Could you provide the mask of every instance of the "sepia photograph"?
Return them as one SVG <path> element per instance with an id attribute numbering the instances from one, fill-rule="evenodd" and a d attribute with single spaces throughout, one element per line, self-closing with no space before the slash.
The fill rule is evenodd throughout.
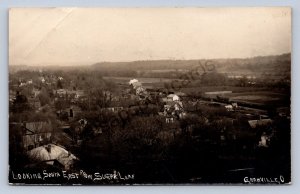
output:
<path id="1" fill-rule="evenodd" d="M 55 7 L 51 8 L 10 8 L 8 25 L 9 91 L 9 143 L 8 180 L 10 185 L 205 185 L 209 184 L 224 185 L 291 185 L 291 95 L 292 9 L 288 7 L 244 7 L 134 8 L 97 8 Z"/>

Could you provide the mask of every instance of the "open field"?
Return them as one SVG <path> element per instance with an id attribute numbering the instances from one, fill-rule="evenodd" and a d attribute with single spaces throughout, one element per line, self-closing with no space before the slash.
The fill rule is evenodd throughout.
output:
<path id="1" fill-rule="evenodd" d="M 259 88 L 249 87 L 231 86 L 203 86 L 199 85 L 199 86 L 192 87 L 186 86 L 188 87 L 181 88 L 181 91 L 188 94 L 191 93 L 207 92 L 222 91 L 231 91 L 234 93 L 250 92 L 254 92 L 263 91 L 267 89 L 265 88 Z"/>
<path id="2" fill-rule="evenodd" d="M 266 103 L 272 101 L 279 101 L 282 99 L 283 95 L 279 94 L 269 93 L 265 92 L 263 93 L 259 92 L 256 92 L 252 93 L 234 93 L 232 96 L 234 96 L 229 98 L 230 100 L 239 101 L 247 101 L 259 103 Z M 232 95 L 228 95 L 230 96 Z"/>
<path id="3" fill-rule="evenodd" d="M 265 106 L 275 106 L 273 107 L 282 106 L 289 106 L 290 102 L 289 98 L 289 94 L 282 92 L 278 91 L 274 91 L 267 90 L 263 91 L 243 92 L 227 94 L 223 97 L 230 99 L 228 100 L 231 101 L 249 104 Z"/>
<path id="4" fill-rule="evenodd" d="M 187 94 L 204 94 L 205 92 L 224 91 L 232 91 L 232 93 L 226 94 L 221 94 L 217 96 L 219 96 L 227 99 L 231 101 L 251 103 L 260 104 L 264 104 L 268 105 L 274 103 L 278 103 L 278 101 L 281 105 L 283 101 L 286 100 L 287 95 L 286 91 L 277 90 L 273 90 L 269 88 L 263 87 L 254 87 L 226 86 L 196 86 L 192 83 L 184 86 L 183 88 L 178 87 L 177 91 L 183 92 Z M 149 78 L 139 77 L 138 80 L 146 87 L 164 87 L 164 83 L 171 83 L 176 79 L 160 78 Z M 123 84 L 128 84 L 129 80 L 136 79 L 133 77 L 104 77 L 104 79 L 112 81 L 116 83 Z M 218 95 L 207 95 L 207 97 L 214 98 Z"/>

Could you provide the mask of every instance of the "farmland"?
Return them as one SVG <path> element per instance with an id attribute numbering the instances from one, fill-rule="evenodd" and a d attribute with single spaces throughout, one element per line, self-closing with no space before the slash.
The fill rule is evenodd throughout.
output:
<path id="1" fill-rule="evenodd" d="M 236 86 L 201 86 L 201 83 L 197 85 L 196 81 L 191 81 L 191 83 L 183 87 L 178 88 L 178 89 L 174 91 L 178 91 L 183 92 L 189 95 L 194 94 L 205 94 L 206 92 L 223 91 L 233 91 L 229 94 L 222 94 L 218 96 L 226 98 L 230 101 L 240 102 L 247 103 L 253 103 L 257 105 L 270 105 L 278 103 L 283 106 L 289 106 L 289 101 L 288 99 L 290 95 L 289 91 L 277 89 L 273 90 L 267 87 L 260 87 L 250 86 L 246 87 Z M 157 78 L 139 77 L 138 79 L 145 87 L 158 88 L 156 87 L 162 88 L 178 79 L 164 78 Z M 106 80 L 114 82 L 118 84 L 127 85 L 129 80 L 135 77 L 102 77 Z M 204 95 L 204 96 L 215 99 L 218 95 Z"/>

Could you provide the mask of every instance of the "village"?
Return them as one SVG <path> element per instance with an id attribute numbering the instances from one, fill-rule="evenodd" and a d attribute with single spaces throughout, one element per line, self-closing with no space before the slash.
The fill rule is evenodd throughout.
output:
<path id="1" fill-rule="evenodd" d="M 278 128 L 278 122 L 283 122 L 282 126 L 289 123 L 289 109 L 277 107 L 271 114 L 268 110 L 227 98 L 225 96 L 233 92 L 227 90 L 203 92 L 199 95 L 182 93 L 181 88 L 174 89 L 159 87 L 150 87 L 145 85 L 136 78 L 128 78 L 127 82 L 117 83 L 102 78 L 94 73 L 65 77 L 60 73 L 39 70 L 34 72 L 20 71 L 23 76 L 11 74 L 10 81 L 9 101 L 10 109 L 9 125 L 10 133 L 10 166 L 18 168 L 22 167 L 31 168 L 50 166 L 64 170 L 84 169 L 88 171 L 90 167 L 97 168 L 101 166 L 110 169 L 115 166 L 125 169 L 133 165 L 138 166 L 136 160 L 149 160 L 159 162 L 164 161 L 171 162 L 172 167 L 174 161 L 178 160 L 179 165 L 185 165 L 188 158 L 195 160 L 191 165 L 197 165 L 196 163 L 208 164 L 212 160 L 224 162 L 223 172 L 232 172 L 236 169 L 225 169 L 226 163 L 236 164 L 242 161 L 256 160 L 258 151 L 269 152 L 273 146 L 277 144 L 282 128 Z M 191 183 L 198 180 L 196 175 L 189 175 Z M 241 166 L 247 171 L 255 169 L 255 166 Z M 197 154 L 205 155 L 205 160 Z M 148 150 L 149 154 L 141 152 Z M 231 162 L 233 157 L 236 162 Z M 171 155 L 173 151 L 177 155 Z"/>
<path id="2" fill-rule="evenodd" d="M 69 2 L 54 3 L 50 5 L 24 6 L 13 3 L 5 10 L 4 19 L 8 30 L 4 35 L 6 39 L 4 51 L 4 86 L 5 94 L 3 99 L 7 113 L 3 113 L 4 127 L 8 132 L 8 146 L 8 163 L 6 167 L 9 185 L 66 185 L 70 186 L 89 185 L 142 185 L 175 186 L 219 184 L 227 185 L 272 184 L 289 185 L 292 181 L 292 157 L 295 122 L 291 115 L 295 112 L 292 89 L 292 76 L 296 72 L 291 63 L 295 57 L 292 53 L 293 11 L 295 6 L 287 2 L 285 6 L 253 7 L 222 7 L 189 5 L 177 6 L 134 5 L 122 6 L 113 3 L 107 7 L 101 1 L 90 7 Z"/>

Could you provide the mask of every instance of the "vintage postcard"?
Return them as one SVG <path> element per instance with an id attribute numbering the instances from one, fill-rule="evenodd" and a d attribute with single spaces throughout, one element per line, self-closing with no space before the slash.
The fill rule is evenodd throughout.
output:
<path id="1" fill-rule="evenodd" d="M 14 185 L 186 185 L 221 184 L 270 185 L 291 184 L 291 178 L 291 41 L 291 7 L 246 7 L 220 8 L 10 8 L 9 14 L 9 184 Z"/>

